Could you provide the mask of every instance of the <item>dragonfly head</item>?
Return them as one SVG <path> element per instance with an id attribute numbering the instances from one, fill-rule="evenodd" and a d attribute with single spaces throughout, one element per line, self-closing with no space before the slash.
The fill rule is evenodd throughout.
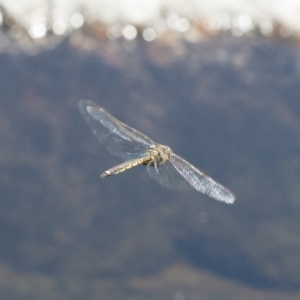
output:
<path id="1" fill-rule="evenodd" d="M 165 152 L 172 153 L 172 151 L 170 147 L 166 145 L 160 145 L 161 147 Z"/>
<path id="2" fill-rule="evenodd" d="M 158 143 L 151 145 L 149 148 L 149 150 L 155 150 L 160 152 L 169 153 L 173 153 L 170 147 L 165 145 L 157 144 Z"/>
<path id="3" fill-rule="evenodd" d="M 171 157 L 173 152 L 172 151 L 170 148 L 170 147 L 164 145 L 158 144 L 154 144 L 148 147 L 148 155 L 149 153 L 152 162 L 154 162 L 154 166 L 158 166 L 168 161 Z"/>

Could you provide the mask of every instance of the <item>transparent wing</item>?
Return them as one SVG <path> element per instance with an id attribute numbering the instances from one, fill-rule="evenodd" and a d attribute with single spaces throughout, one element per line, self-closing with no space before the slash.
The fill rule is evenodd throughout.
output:
<path id="1" fill-rule="evenodd" d="M 152 140 L 145 135 L 123 123 L 118 120 L 111 115 L 100 106 L 89 100 L 81 100 L 78 105 L 79 110 L 84 118 L 91 127 L 95 135 L 97 136 L 101 143 L 103 143 L 110 153 L 124 160 L 128 160 L 145 156 L 147 148 L 154 143 Z"/>
<path id="2" fill-rule="evenodd" d="M 172 164 L 168 161 L 164 163 L 160 165 L 159 165 L 157 169 L 155 168 L 153 163 L 149 163 L 147 166 L 147 171 L 150 177 L 156 181 L 163 186 L 172 189 L 182 192 L 185 192 L 192 189 L 191 185 L 184 179 Z"/>
<path id="3" fill-rule="evenodd" d="M 226 188 L 221 185 L 200 171 L 181 157 L 175 154 L 173 154 L 170 160 L 170 162 L 174 167 L 189 184 L 197 190 L 217 200 L 222 201 L 226 203 L 233 203 L 235 199 L 235 195 Z"/>

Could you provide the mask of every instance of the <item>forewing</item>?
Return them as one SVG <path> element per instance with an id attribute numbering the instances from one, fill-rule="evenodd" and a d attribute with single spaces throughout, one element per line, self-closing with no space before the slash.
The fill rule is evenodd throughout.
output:
<path id="1" fill-rule="evenodd" d="M 135 158 L 140 158 L 144 156 L 148 147 L 155 143 L 145 135 L 127 125 L 121 122 L 107 112 L 107 111 L 97 104 L 89 100 L 81 100 L 78 105 L 79 110 L 84 118 L 91 127 L 94 133 L 103 145 L 108 149 L 110 153 L 124 160 L 127 160 Z"/>
<path id="2" fill-rule="evenodd" d="M 235 199 L 235 195 L 230 191 L 200 171 L 181 157 L 175 154 L 173 154 L 170 160 L 171 163 L 174 167 L 182 176 L 189 184 L 197 190 L 217 200 L 222 201 L 226 203 L 233 203 Z"/>
<path id="3" fill-rule="evenodd" d="M 182 192 L 184 192 L 192 189 L 191 185 L 181 176 L 172 164 L 168 161 L 164 163 L 155 168 L 153 163 L 149 163 L 147 166 L 147 171 L 150 177 L 156 181 L 163 186 L 172 189 Z"/>

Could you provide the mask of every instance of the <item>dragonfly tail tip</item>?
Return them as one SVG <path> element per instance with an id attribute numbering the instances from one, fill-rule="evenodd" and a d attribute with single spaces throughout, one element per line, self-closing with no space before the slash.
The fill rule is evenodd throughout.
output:
<path id="1" fill-rule="evenodd" d="M 113 175 L 109 172 L 106 171 L 101 174 L 101 178 L 105 178 L 105 177 Z"/>

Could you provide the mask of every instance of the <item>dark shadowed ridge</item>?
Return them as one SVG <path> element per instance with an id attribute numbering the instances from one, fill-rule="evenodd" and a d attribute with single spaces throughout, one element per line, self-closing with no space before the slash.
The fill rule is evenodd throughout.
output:
<path id="1" fill-rule="evenodd" d="M 38 298 L 46 291 L 53 299 L 96 299 L 101 296 L 107 299 L 118 299 L 105 293 L 113 286 L 122 295 L 135 285 L 129 278 L 155 276 L 179 261 L 197 270 L 198 274 L 208 270 L 218 283 L 230 279 L 242 290 L 244 285 L 251 286 L 253 294 L 261 288 L 296 290 L 300 286 L 298 232 L 300 219 L 299 190 L 299 113 L 297 100 L 300 94 L 299 76 L 299 50 L 297 46 L 281 41 L 272 42 L 257 38 L 236 39 L 228 37 L 208 40 L 196 44 L 180 42 L 180 53 L 172 46 L 158 42 L 150 44 L 139 40 L 131 45 L 124 41 L 102 41 L 89 51 L 75 46 L 70 38 L 52 49 L 40 51 L 33 56 L 24 53 L 12 54 L 5 52 L 0 55 L 1 100 L 0 207 L 1 241 L 0 258 L 2 277 L 16 278 L 30 286 L 24 297 Z M 99 178 L 103 171 L 119 161 L 111 157 L 98 143 L 77 111 L 77 103 L 82 97 L 96 101 L 121 120 L 171 148 L 236 193 L 238 201 L 232 206 L 226 206 L 198 194 L 184 195 L 163 189 L 151 181 L 142 167 L 104 181 Z M 14 300 L 22 289 L 18 283 L 9 285 L 0 282 L 0 288 Z M 228 282 L 222 293 L 233 295 L 235 290 Z M 202 292 L 207 286 L 199 279 L 195 287 Z M 157 293 L 155 284 L 153 290 L 141 287 L 144 293 Z"/>

